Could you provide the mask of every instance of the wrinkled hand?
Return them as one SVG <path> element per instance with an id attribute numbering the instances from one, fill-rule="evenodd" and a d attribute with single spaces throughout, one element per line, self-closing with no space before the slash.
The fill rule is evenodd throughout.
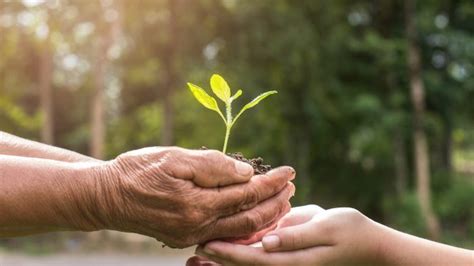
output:
<path id="1" fill-rule="evenodd" d="M 103 172 L 106 177 L 100 186 L 102 190 L 98 203 L 105 229 L 139 233 L 153 237 L 172 247 L 182 248 L 214 239 L 234 237 L 246 237 L 273 224 L 290 210 L 289 199 L 294 194 L 294 185 L 288 182 L 293 179 L 295 172 L 291 167 L 280 167 L 265 174 L 252 177 L 254 169 L 249 165 L 233 159 L 217 151 L 207 150 L 203 151 L 178 148 L 164 148 L 154 147 L 129 152 L 121 155 L 109 163 Z"/>
<path id="2" fill-rule="evenodd" d="M 278 222 L 277 228 L 264 236 L 261 243 L 248 246 L 219 241 L 213 241 L 203 246 L 198 247 L 196 251 L 198 255 L 189 259 L 186 265 L 321 265 L 355 265 L 360 264 L 365 265 L 374 263 L 376 258 L 377 243 L 371 220 L 356 210 L 349 208 L 338 208 L 325 210 L 315 205 L 308 205 L 294 208 Z"/>

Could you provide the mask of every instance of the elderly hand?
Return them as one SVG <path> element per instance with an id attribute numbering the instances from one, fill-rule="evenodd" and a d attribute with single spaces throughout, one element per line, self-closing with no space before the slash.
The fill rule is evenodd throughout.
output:
<path id="1" fill-rule="evenodd" d="M 215 239 L 235 237 L 246 237 L 273 224 L 290 210 L 289 199 L 294 194 L 294 185 L 288 182 L 294 178 L 295 172 L 291 167 L 280 167 L 265 174 L 252 177 L 254 169 L 249 165 L 233 159 L 217 151 L 207 150 L 188 150 L 180 148 L 162 148 L 156 147 L 137 150 L 123 154 L 103 167 L 96 169 L 100 189 L 97 193 L 97 209 L 99 213 L 98 222 L 103 228 L 142 234 L 154 237 L 172 247 L 185 247 Z"/>

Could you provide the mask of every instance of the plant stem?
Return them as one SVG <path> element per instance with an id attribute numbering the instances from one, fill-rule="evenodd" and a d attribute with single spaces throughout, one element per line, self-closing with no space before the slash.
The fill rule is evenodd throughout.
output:
<path id="1" fill-rule="evenodd" d="M 223 148 L 223 152 L 225 155 L 227 148 L 228 140 L 230 135 L 231 125 L 226 125 L 226 130 L 224 144 Z"/>
<path id="2" fill-rule="evenodd" d="M 225 154 L 227 149 L 228 141 L 230 134 L 232 126 L 233 119 L 232 116 L 232 112 L 231 103 L 229 102 L 230 103 L 226 103 L 226 130 L 224 144 L 223 149 L 223 153 Z"/>

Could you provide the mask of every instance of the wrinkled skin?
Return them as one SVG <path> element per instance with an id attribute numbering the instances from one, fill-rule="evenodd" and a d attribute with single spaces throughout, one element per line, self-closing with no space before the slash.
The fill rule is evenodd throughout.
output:
<path id="1" fill-rule="evenodd" d="M 214 239 L 231 238 L 255 239 L 254 234 L 273 225 L 291 208 L 288 200 L 294 193 L 294 185 L 288 181 L 294 179 L 295 171 L 290 167 L 281 167 L 273 170 L 264 175 L 252 176 L 254 170 L 248 165 L 238 166 L 239 162 L 217 151 L 209 150 L 201 151 L 174 148 L 147 148 L 122 154 L 116 159 L 108 163 L 106 167 L 97 170 L 107 177 L 101 186 L 104 197 L 98 203 L 103 211 L 100 218 L 105 228 L 122 231 L 139 233 L 153 237 L 171 247 L 182 248 Z"/>
<path id="2" fill-rule="evenodd" d="M 91 231 L 107 229 L 138 233 L 154 237 L 172 247 L 184 247 L 214 239 L 231 239 L 240 243 L 254 242 L 274 226 L 276 221 L 291 208 L 287 199 L 294 193 L 294 185 L 288 182 L 294 178 L 295 172 L 289 167 L 278 168 L 264 175 L 254 176 L 252 167 L 226 156 L 218 151 L 196 151 L 173 147 L 152 147 L 124 153 L 112 161 L 102 161 L 67 150 L 20 138 L 0 131 L 0 237 L 15 237 L 55 231 Z"/>

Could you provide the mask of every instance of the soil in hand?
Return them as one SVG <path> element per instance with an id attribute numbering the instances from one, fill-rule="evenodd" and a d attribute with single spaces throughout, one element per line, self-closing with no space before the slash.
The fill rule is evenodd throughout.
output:
<path id="1" fill-rule="evenodd" d="M 254 175 L 258 175 L 267 173 L 268 171 L 272 170 L 272 169 L 271 165 L 267 165 L 263 163 L 265 161 L 260 157 L 249 159 L 245 158 L 242 153 L 238 152 L 234 152 L 236 153 L 227 153 L 227 155 L 237 160 L 250 164 L 254 169 Z M 207 150 L 208 148 L 202 145 L 201 150 Z"/>
<path id="2" fill-rule="evenodd" d="M 227 155 L 231 157 L 240 161 L 245 162 L 251 165 L 254 169 L 254 174 L 257 175 L 264 174 L 271 170 L 273 168 L 269 165 L 267 165 L 262 162 L 264 162 L 262 158 L 260 157 L 249 159 L 245 158 L 240 152 L 235 152 L 237 153 L 228 153 Z"/>

